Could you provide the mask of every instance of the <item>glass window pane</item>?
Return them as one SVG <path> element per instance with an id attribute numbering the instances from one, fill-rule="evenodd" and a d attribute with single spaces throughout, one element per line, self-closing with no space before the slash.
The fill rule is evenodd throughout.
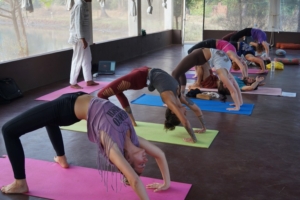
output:
<path id="1" fill-rule="evenodd" d="M 67 41 L 69 36 L 69 19 L 70 13 L 66 9 L 65 0 L 53 0 L 49 1 L 45 0 L 33 0 L 34 12 L 26 12 L 20 8 L 20 0 L 9 0 L 5 1 L 0 1 L 0 7 L 2 11 L 0 17 L 0 58 L 0 62 L 46 53 L 67 48 L 71 48 Z M 10 11 L 11 13 L 3 11 L 4 10 Z"/>
<path id="2" fill-rule="evenodd" d="M 128 0 L 106 0 L 104 4 L 101 4 L 98 0 L 94 0 L 92 5 L 93 9 L 93 37 L 94 43 L 96 43 L 121 38 L 128 37 Z"/>
<path id="3" fill-rule="evenodd" d="M 298 0 L 284 0 L 286 1 L 281 1 L 280 17 L 281 25 L 281 31 L 292 32 L 299 32 L 300 30 L 299 17 L 300 19 L 300 1 Z"/>
<path id="4" fill-rule="evenodd" d="M 152 1 L 152 8 L 153 6 L 152 14 L 148 14 L 147 12 L 148 6 L 148 0 L 141 0 L 141 23 L 142 29 L 146 30 L 146 33 L 150 33 L 157 32 L 165 30 L 164 25 L 164 8 L 162 5 L 162 1 L 160 0 L 150 0 L 151 3 Z"/>
<path id="5" fill-rule="evenodd" d="M 186 11 L 185 30 L 185 37 L 184 41 L 187 42 L 197 42 L 202 40 L 203 36 L 202 37 L 203 27 L 203 0 L 196 0 L 194 1 L 186 1 Z"/>
<path id="6" fill-rule="evenodd" d="M 176 0 L 172 1 L 173 3 L 173 17 L 174 15 L 173 24 L 173 29 L 177 30 L 181 30 L 182 28 L 182 15 L 183 15 L 182 11 L 183 1 L 181 0 Z"/>
<path id="7" fill-rule="evenodd" d="M 269 11 L 269 1 L 267 0 L 243 1 L 245 0 L 229 0 L 225 1 L 205 1 L 205 23 L 204 30 L 239 30 L 243 29 L 247 27 L 257 27 L 265 31 L 268 27 Z"/>

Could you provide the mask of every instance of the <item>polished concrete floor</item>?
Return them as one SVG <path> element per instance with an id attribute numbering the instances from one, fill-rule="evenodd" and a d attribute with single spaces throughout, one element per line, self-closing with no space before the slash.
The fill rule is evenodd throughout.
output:
<path id="1" fill-rule="evenodd" d="M 220 130 L 209 149 L 190 147 L 160 143 L 154 143 L 165 152 L 169 165 L 172 181 L 191 183 L 192 187 L 187 196 L 186 200 L 222 200 L 226 199 L 235 200 L 300 200 L 300 130 L 300 65 L 286 65 L 284 70 L 278 70 L 266 76 L 266 87 L 279 87 L 284 91 L 297 93 L 297 97 L 283 97 L 247 94 L 243 94 L 244 102 L 256 104 L 251 116 L 211 112 L 204 112 L 207 129 Z M 174 45 L 158 51 L 117 64 L 116 75 L 99 76 L 96 80 L 103 81 L 111 81 L 118 77 L 126 74 L 136 67 L 145 66 L 161 68 L 170 73 L 185 55 L 189 46 Z M 96 168 L 96 152 L 93 144 L 89 142 L 85 134 L 63 130 L 66 155 L 71 165 Z M 68 79 L 24 93 L 24 97 L 5 105 L 0 105 L 0 128 L 7 121 L 22 112 L 44 102 L 33 99 L 58 89 L 68 86 Z M 44 128 L 25 135 L 21 138 L 24 148 L 26 157 L 49 161 L 53 161 L 54 151 L 50 143 L 45 129 Z M 132 105 L 133 112 L 137 121 L 163 123 L 165 108 Z M 161 178 L 159 169 L 153 159 L 150 159 L 143 176 Z M 34 200 L 39 198 L 22 195 L 4 195 L 0 193 L 0 200 Z M 125 93 L 131 101 L 140 95 L 148 92 L 146 88 L 139 91 L 129 91 Z M 188 117 L 194 127 L 199 126 L 197 120 L 189 110 Z M 1 135 L 0 138 L 0 155 L 6 154 L 5 146 Z M 290 58 L 299 57 L 300 51 L 287 51 Z M 118 105 L 120 105 L 114 96 L 111 101 Z"/>

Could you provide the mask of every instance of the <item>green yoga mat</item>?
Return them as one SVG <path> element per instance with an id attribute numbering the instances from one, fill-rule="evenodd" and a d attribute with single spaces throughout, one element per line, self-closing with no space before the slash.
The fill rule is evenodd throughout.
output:
<path id="1" fill-rule="evenodd" d="M 198 142 L 196 143 L 190 143 L 183 141 L 183 138 L 187 138 L 190 136 L 189 135 L 185 129 L 185 128 L 178 126 L 174 129 L 176 130 L 165 132 L 163 124 L 152 123 L 144 122 L 137 122 L 138 126 L 134 128 L 136 131 L 138 136 L 142 137 L 150 141 L 160 142 L 165 143 L 181 145 L 188 146 L 203 148 L 209 148 L 210 145 L 218 133 L 218 131 L 216 130 L 208 130 L 204 133 L 195 133 L 198 140 Z M 86 120 L 81 120 L 81 121 L 70 126 L 62 126 L 61 129 L 77 131 L 82 132 L 87 132 Z"/>

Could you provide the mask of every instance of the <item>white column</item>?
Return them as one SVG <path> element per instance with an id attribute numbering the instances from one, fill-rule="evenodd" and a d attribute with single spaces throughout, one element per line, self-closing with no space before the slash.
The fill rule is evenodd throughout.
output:
<path id="1" fill-rule="evenodd" d="M 173 28 L 172 25 L 173 27 L 173 0 L 168 0 L 166 1 L 167 7 L 168 8 L 164 8 L 164 28 L 165 30 L 169 30 Z M 162 0 L 162 4 L 164 1 Z"/>
<path id="2" fill-rule="evenodd" d="M 141 35 L 141 0 L 128 0 L 128 36 L 136 36 Z M 133 2 L 135 2 L 136 7 L 135 9 L 135 13 L 134 12 L 133 4 L 134 6 Z M 132 14 L 136 14 L 135 15 L 134 17 Z"/>
<path id="3" fill-rule="evenodd" d="M 280 16 L 280 0 L 269 0 L 270 8 L 269 15 L 268 30 L 272 32 L 279 32 L 281 27 Z"/>
<path id="4" fill-rule="evenodd" d="M 89 19 L 90 23 L 90 34 L 91 44 L 93 44 L 93 25 L 92 10 L 92 3 L 90 2 L 88 3 L 87 3 L 90 13 L 90 21 Z"/>

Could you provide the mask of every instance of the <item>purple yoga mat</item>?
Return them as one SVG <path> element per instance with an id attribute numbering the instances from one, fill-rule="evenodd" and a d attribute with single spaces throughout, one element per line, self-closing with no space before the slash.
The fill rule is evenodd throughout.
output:
<path id="1" fill-rule="evenodd" d="M 85 81 L 80 82 L 77 84 L 84 88 L 82 89 L 76 89 L 72 88 L 69 86 L 66 87 L 48 94 L 47 94 L 36 99 L 34 100 L 51 101 L 57 98 L 63 94 L 76 92 L 79 91 L 85 92 L 87 93 L 91 93 L 102 88 L 106 86 L 109 82 L 99 82 L 95 81 L 100 84 L 99 85 L 91 86 L 86 86 L 86 85 Z"/>
<path id="2" fill-rule="evenodd" d="M 138 200 L 139 198 L 130 186 L 125 186 L 121 183 L 117 185 L 122 187 L 117 192 L 113 191 L 109 184 L 108 190 L 101 181 L 101 177 L 98 170 L 89 168 L 75 166 L 71 166 L 67 169 L 61 168 L 57 163 L 26 158 L 25 162 L 26 168 L 26 176 L 30 191 L 27 195 L 58 200 L 94 200 L 98 199 L 105 200 L 119 199 L 126 200 Z M 171 182 L 171 186 L 168 190 L 154 193 L 152 189 L 146 189 L 150 199 L 161 200 L 181 200 L 185 198 L 191 187 L 191 184 L 175 182 Z M 0 158 L 0 186 L 2 186 L 10 183 L 14 180 L 11 166 L 8 158 Z M 141 177 L 142 182 L 146 185 L 147 184 L 157 182 L 161 183 L 163 181 L 153 178 Z M 114 174 L 114 179 L 116 179 L 116 174 Z M 110 174 L 107 176 L 111 177 Z"/>
<path id="3" fill-rule="evenodd" d="M 193 78 L 195 75 L 196 74 L 185 74 L 187 79 L 197 79 L 197 77 Z"/>
<path id="4" fill-rule="evenodd" d="M 265 70 L 264 73 L 259 72 L 262 70 L 258 69 L 248 69 L 248 74 L 267 74 L 268 72 L 268 70 Z M 230 72 L 233 73 L 241 73 L 241 71 L 239 70 L 236 71 L 231 68 Z"/>

